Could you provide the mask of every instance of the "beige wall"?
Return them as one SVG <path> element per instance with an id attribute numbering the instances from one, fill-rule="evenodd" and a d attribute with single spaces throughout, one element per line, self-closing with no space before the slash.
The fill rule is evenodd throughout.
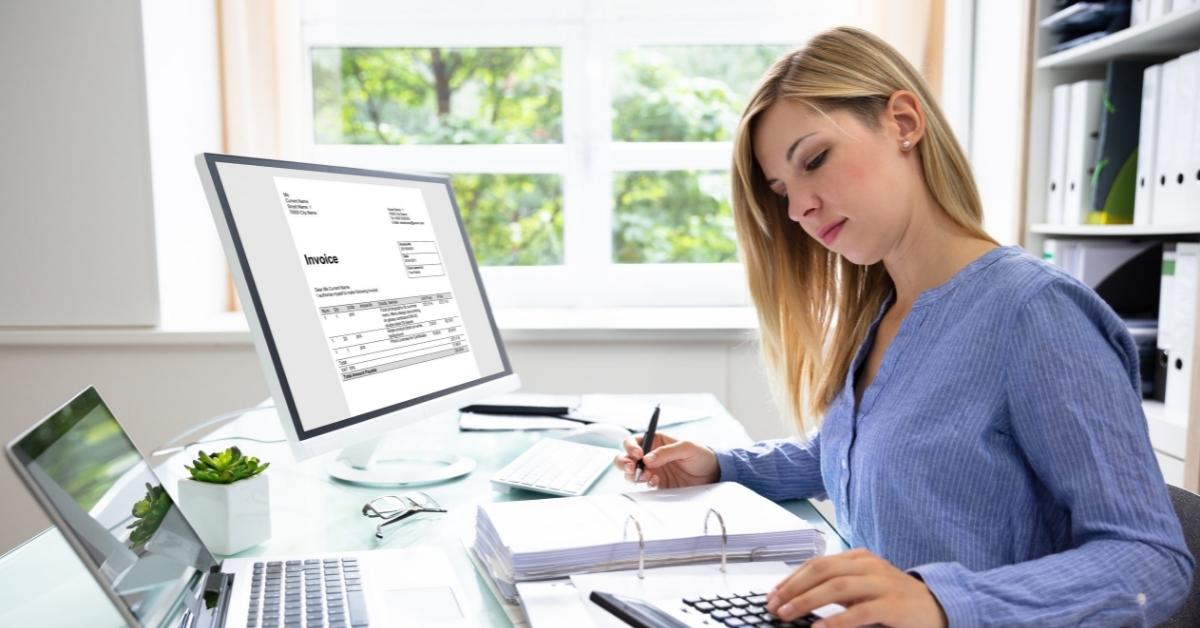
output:
<path id="1" fill-rule="evenodd" d="M 168 344 L 76 345 L 67 346 L 28 344 L 0 346 L 0 396 L 4 401 L 0 417 L 0 441 L 5 443 L 86 386 L 94 384 L 143 451 L 148 451 L 205 418 L 257 403 L 268 395 L 258 362 L 248 339 L 241 342 Z M 756 438 L 780 436 L 787 431 L 768 398 L 755 346 L 743 341 L 729 340 L 726 333 L 721 340 L 639 340 L 633 339 L 570 341 L 525 340 L 508 343 L 511 360 L 526 390 L 540 392 L 713 392 Z M 9 549 L 50 524 L 8 465 L 0 466 L 0 496 L 6 515 L 0 519 L 0 552 Z"/>

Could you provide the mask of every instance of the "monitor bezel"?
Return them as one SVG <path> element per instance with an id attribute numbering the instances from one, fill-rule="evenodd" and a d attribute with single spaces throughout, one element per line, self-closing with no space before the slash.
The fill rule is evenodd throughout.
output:
<path id="1" fill-rule="evenodd" d="M 465 404 L 484 396 L 511 391 L 519 387 L 519 379 L 513 370 L 497 325 L 449 177 L 435 174 L 394 172 L 214 153 L 201 153 L 195 158 L 242 302 L 260 360 L 277 408 L 287 412 L 279 414 L 293 452 L 298 460 L 361 442 L 386 430 L 394 429 Z M 440 184 L 446 189 L 480 295 L 491 332 L 503 365 L 502 371 L 401 402 L 309 429 L 305 429 L 295 402 L 270 324 L 265 313 L 254 276 L 247 259 L 241 236 L 224 188 L 218 167 L 221 163 L 290 170 Z M 253 304 L 253 315 L 244 308 L 247 303 Z"/>

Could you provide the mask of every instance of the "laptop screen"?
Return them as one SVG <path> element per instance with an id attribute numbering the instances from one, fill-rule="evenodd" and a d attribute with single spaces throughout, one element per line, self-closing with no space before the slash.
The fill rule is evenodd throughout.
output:
<path id="1" fill-rule="evenodd" d="M 186 591 L 197 591 L 204 575 L 216 561 L 167 494 L 164 487 L 93 388 L 89 388 L 11 445 L 9 451 L 47 507 L 92 572 L 127 606 L 129 612 L 142 624 L 155 624 L 174 612 Z"/>

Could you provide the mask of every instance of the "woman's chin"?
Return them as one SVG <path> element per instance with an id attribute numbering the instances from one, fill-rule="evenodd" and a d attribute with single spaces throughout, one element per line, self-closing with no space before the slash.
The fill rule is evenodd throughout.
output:
<path id="1" fill-rule="evenodd" d="M 881 261 L 882 256 L 874 254 L 857 249 L 848 248 L 841 250 L 834 250 L 839 253 L 843 258 L 852 263 L 859 266 L 871 266 Z"/>

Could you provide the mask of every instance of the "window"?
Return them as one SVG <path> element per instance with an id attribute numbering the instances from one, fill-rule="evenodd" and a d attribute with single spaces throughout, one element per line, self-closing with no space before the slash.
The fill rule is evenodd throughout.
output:
<path id="1" fill-rule="evenodd" d="M 504 306 L 738 305 L 748 303 L 735 243 L 729 176 L 732 137 L 747 96 L 772 60 L 822 29 L 845 22 L 871 28 L 863 16 L 888 13 L 879 0 L 813 5 L 772 0 L 663 2 L 514 0 L 503 4 L 452 0 L 434 7 L 369 0 L 307 0 L 301 26 L 310 110 L 301 133 L 313 160 L 388 170 L 441 172 L 449 174 L 493 303 Z"/>

